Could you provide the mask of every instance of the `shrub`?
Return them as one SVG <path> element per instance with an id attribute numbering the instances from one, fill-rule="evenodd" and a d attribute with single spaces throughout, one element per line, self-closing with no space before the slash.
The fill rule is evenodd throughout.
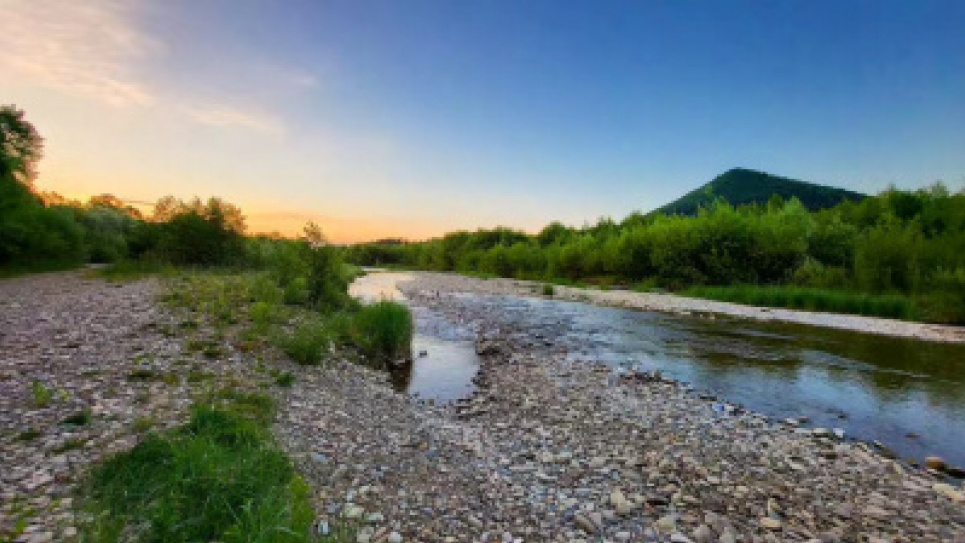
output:
<path id="1" fill-rule="evenodd" d="M 411 342 L 413 334 L 413 321 L 409 309 L 398 303 L 385 300 L 360 308 L 353 318 L 353 326 L 356 343 L 366 355 L 378 360 L 389 360 L 408 359 L 411 355 Z"/>
<path id="2" fill-rule="evenodd" d="M 299 324 L 291 333 L 280 336 L 276 341 L 287 355 L 295 362 L 304 365 L 316 365 L 321 362 L 324 351 L 328 349 L 332 339 L 331 335 L 320 320 L 313 320 Z"/>

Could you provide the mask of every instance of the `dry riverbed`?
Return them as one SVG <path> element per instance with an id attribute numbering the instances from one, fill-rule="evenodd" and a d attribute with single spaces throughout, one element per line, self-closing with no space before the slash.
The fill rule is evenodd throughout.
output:
<path id="1" fill-rule="evenodd" d="M 153 279 L 115 285 L 74 272 L 0 281 L 0 476 L 0 535 L 26 527 L 18 541 L 70 541 L 77 522 L 72 505 L 73 487 L 89 465 L 110 452 L 130 447 L 148 424 L 164 426 L 179 423 L 200 383 L 270 383 L 263 366 L 291 371 L 297 377 L 292 389 L 271 388 L 280 405 L 274 432 L 312 486 L 320 524 L 357 526 L 357 541 L 547 542 L 602 541 L 752 542 L 761 541 L 965 541 L 965 498 L 961 489 L 877 455 L 862 444 L 837 440 L 830 433 L 787 427 L 728 405 L 723 411 L 683 386 L 645 374 L 614 379 L 607 368 L 569 361 L 551 338 L 537 340 L 503 326 L 497 315 L 472 312 L 453 292 L 481 291 L 499 283 L 423 273 L 402 286 L 412 303 L 429 307 L 475 329 L 483 363 L 473 398 L 453 405 L 427 405 L 393 391 L 385 374 L 338 359 L 323 367 L 296 367 L 272 350 L 249 352 L 203 328 L 185 333 L 183 315 L 155 300 L 164 287 Z M 31 388 L 37 381 L 56 392 L 41 406 Z M 66 424 L 62 421 L 88 409 L 91 415 L 86 425 Z M 218 348 L 193 346 L 219 338 Z"/>

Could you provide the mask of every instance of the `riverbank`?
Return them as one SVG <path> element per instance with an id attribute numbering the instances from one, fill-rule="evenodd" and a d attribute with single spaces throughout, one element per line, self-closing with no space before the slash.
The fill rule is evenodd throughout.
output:
<path id="1" fill-rule="evenodd" d="M 711 317 L 721 315 L 737 318 L 790 323 L 938 342 L 965 343 L 965 327 L 929 324 L 862 316 L 753 306 L 660 293 L 647 293 L 624 290 L 602 290 L 553 285 L 553 299 L 581 302 L 604 306 L 687 315 Z M 545 297 L 543 282 L 499 278 L 479 279 L 456 274 L 432 272 L 408 272 L 407 277 L 415 276 L 416 288 L 466 292 L 481 294 Z"/>
<path id="2" fill-rule="evenodd" d="M 491 542 L 660 541 L 727 542 L 746 541 L 960 541 L 965 539 L 965 505 L 962 490 L 878 455 L 860 443 L 841 441 L 828 434 L 790 427 L 699 396 L 681 385 L 643 374 L 615 380 L 608 369 L 595 364 L 568 362 L 562 348 L 550 337 L 537 338 L 500 320 L 500 315 L 463 305 L 453 284 L 422 275 L 402 286 L 411 303 L 431 309 L 475 331 L 482 364 L 474 397 L 453 405 L 437 405 L 416 401 L 392 390 L 386 374 L 332 355 L 322 366 L 297 366 L 271 346 L 257 349 L 234 341 L 230 329 L 220 336 L 200 325 L 198 332 L 184 332 L 185 315 L 155 300 L 165 287 L 153 279 L 115 285 L 70 272 L 0 281 L 0 358 L 3 443 L 0 458 L 3 481 L 2 531 L 25 522 L 19 541 L 68 541 L 78 520 L 72 508 L 72 484 L 105 454 L 130 447 L 140 439 L 141 417 L 149 417 L 158 428 L 184 422 L 187 406 L 200 388 L 229 384 L 267 390 L 279 404 L 272 431 L 311 487 L 319 527 L 358 529 L 357 541 Z M 35 404 L 30 385 L 39 380 L 64 393 L 44 407 Z M 92 418 L 82 427 L 60 423 L 71 414 L 89 409 Z M 290 387 L 272 386 L 278 371 L 291 373 Z M 28 426 L 41 434 L 30 441 L 16 439 Z M 200 341 L 217 342 L 217 349 L 191 350 Z"/>

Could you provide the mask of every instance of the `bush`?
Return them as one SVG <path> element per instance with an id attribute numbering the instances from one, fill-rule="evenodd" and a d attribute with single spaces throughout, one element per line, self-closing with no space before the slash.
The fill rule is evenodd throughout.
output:
<path id="1" fill-rule="evenodd" d="M 319 309 L 336 309 L 344 307 L 349 304 L 350 298 L 347 293 L 348 285 L 347 270 L 336 249 L 330 246 L 308 247 L 306 242 L 306 258 L 309 265 L 309 272 L 306 283 L 307 298 L 308 303 Z"/>
<path id="2" fill-rule="evenodd" d="M 332 342 L 332 336 L 326 329 L 325 325 L 319 320 L 313 320 L 297 325 L 293 332 L 280 336 L 276 341 L 287 355 L 295 362 L 302 365 L 316 365 L 320 363 L 324 353 Z"/>
<path id="3" fill-rule="evenodd" d="M 384 300 L 377 303 L 362 307 L 353 317 L 352 322 L 355 341 L 365 354 L 377 360 L 392 360 L 407 359 L 411 357 L 411 342 L 413 334 L 413 322 L 411 314 L 408 308 L 398 303 Z"/>

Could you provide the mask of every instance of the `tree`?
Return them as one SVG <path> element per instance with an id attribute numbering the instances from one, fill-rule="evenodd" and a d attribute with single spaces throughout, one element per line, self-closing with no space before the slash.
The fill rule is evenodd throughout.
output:
<path id="1" fill-rule="evenodd" d="M 29 186 L 35 177 L 36 173 L 36 165 L 42 156 L 43 140 L 33 125 L 25 119 L 24 111 L 19 109 L 12 105 L 1 105 L 0 110 L 0 178 L 11 176 L 16 180 Z"/>

